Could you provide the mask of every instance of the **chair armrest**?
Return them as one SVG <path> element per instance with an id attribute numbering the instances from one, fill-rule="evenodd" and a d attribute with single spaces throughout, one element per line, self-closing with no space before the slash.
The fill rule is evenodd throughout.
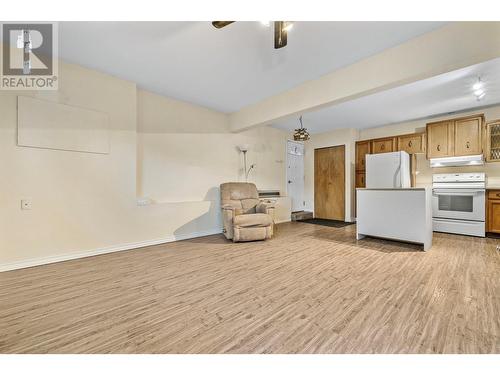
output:
<path id="1" fill-rule="evenodd" d="M 230 204 L 225 204 L 221 206 L 223 211 L 231 212 L 232 217 L 236 216 L 241 214 L 241 209 L 240 207 L 236 207 Z"/>
<path id="2" fill-rule="evenodd" d="M 257 213 L 261 213 L 270 214 L 269 210 L 271 210 L 275 208 L 275 204 L 270 202 L 260 202 L 256 207 L 256 211 Z"/>

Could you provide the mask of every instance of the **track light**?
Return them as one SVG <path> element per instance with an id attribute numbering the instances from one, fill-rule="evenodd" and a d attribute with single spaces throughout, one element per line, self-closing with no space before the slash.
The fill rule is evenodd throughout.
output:
<path id="1" fill-rule="evenodd" d="M 474 96 L 475 96 L 477 101 L 480 101 L 485 95 L 484 84 L 480 77 L 478 77 L 478 79 L 476 83 L 472 86 Z"/>
<path id="2" fill-rule="evenodd" d="M 482 81 L 481 81 L 479 77 L 478 82 L 475 83 L 472 88 L 474 89 L 472 90 L 476 90 L 474 91 L 481 89 L 483 85 Z"/>

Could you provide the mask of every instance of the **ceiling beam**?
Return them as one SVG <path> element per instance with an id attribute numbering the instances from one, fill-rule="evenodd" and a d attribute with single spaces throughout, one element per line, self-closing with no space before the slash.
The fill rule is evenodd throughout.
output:
<path id="1" fill-rule="evenodd" d="M 448 25 L 348 66 L 335 71 L 315 80 L 308 81 L 280 94 L 265 99 L 229 115 L 230 129 L 235 132 L 257 126 L 266 125 L 291 117 L 297 117 L 301 114 L 391 88 L 428 78 L 496 58 L 500 56 L 500 22 L 456 22 Z"/>

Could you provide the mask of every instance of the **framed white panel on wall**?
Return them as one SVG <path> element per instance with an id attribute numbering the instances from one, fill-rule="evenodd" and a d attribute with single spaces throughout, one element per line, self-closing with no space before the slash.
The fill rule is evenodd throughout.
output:
<path id="1" fill-rule="evenodd" d="M 109 131 L 108 127 L 109 119 L 106 113 L 96 111 L 45 100 L 36 99 L 31 97 L 18 96 L 18 146 L 82 152 L 105 154 L 109 154 Z"/>

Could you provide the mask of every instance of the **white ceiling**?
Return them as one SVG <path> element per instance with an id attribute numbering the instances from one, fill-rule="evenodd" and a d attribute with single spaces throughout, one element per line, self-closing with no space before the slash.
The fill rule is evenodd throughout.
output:
<path id="1" fill-rule="evenodd" d="M 62 59 L 104 72 L 137 83 L 139 87 L 164 95 L 227 112 L 232 112 L 293 87 L 303 82 L 316 78 L 442 26 L 444 22 L 296 22 L 288 37 L 288 46 L 277 51 L 273 47 L 272 27 L 266 28 L 259 22 L 237 22 L 217 31 L 209 22 L 61 22 L 59 30 L 59 53 Z"/>
<path id="2" fill-rule="evenodd" d="M 303 114 L 303 123 L 310 133 L 319 133 L 344 128 L 356 128 L 361 129 L 434 116 L 447 113 L 468 110 L 500 103 L 500 58 L 409 84 L 335 105 L 313 112 Z M 481 101 L 477 101 L 471 90 L 479 75 L 484 83 L 486 95 Z M 298 118 L 280 122 L 272 125 L 281 129 L 292 130 L 299 126 Z"/>

